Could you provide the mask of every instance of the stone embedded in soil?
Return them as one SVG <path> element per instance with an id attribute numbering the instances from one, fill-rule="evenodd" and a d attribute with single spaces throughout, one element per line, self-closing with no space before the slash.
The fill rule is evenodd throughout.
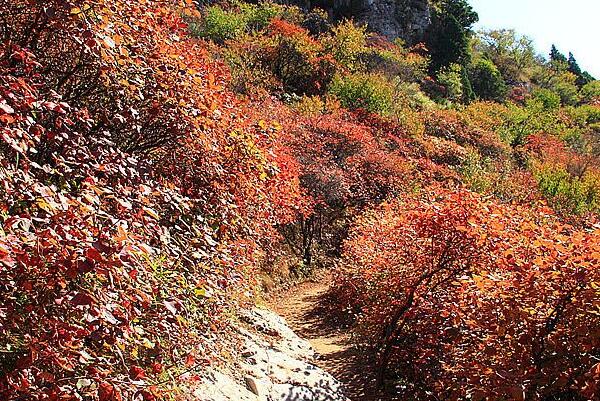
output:
<path id="1" fill-rule="evenodd" d="M 343 394 L 341 384 L 331 375 L 312 363 L 316 355 L 310 343 L 296 335 L 281 317 L 273 312 L 263 309 L 253 309 L 242 314 L 242 319 L 250 328 L 238 327 L 237 332 L 244 345 L 242 349 L 238 375 L 242 375 L 243 379 L 236 380 L 232 376 L 217 372 L 206 373 L 202 389 L 206 393 L 198 396 L 197 401 L 349 401 Z"/>

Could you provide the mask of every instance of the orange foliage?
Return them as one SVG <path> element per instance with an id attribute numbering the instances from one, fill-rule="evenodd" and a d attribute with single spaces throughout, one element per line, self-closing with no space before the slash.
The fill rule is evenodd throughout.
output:
<path id="1" fill-rule="evenodd" d="M 184 17 L 197 13 L 189 1 L 53 0 L 42 2 L 17 1 L 1 3 L 0 56 L 0 176 L 4 185 L 0 195 L 1 221 L 0 258 L 0 399 L 71 400 L 90 398 L 102 401 L 136 398 L 151 400 L 162 397 L 171 383 L 160 379 L 160 374 L 175 375 L 180 366 L 198 370 L 215 356 L 202 351 L 210 332 L 225 327 L 220 311 L 251 291 L 248 277 L 258 252 L 275 238 L 274 226 L 292 220 L 301 207 L 297 164 L 282 148 L 274 146 L 280 133 L 277 124 L 251 120 L 246 109 L 227 88 L 228 71 L 209 58 L 204 43 L 188 37 Z"/>
<path id="2" fill-rule="evenodd" d="M 598 361 L 594 357 L 600 346 L 600 320 L 597 308 L 600 254 L 600 231 L 586 232 L 562 225 L 545 209 L 535 210 L 514 206 L 504 206 L 466 191 L 450 191 L 437 189 L 404 200 L 387 203 L 361 217 L 346 243 L 343 273 L 338 284 L 339 292 L 357 312 L 362 333 L 373 343 L 379 344 L 381 375 L 391 369 L 401 375 L 406 395 L 422 399 L 458 399 L 497 400 L 512 399 L 543 400 L 553 395 L 570 399 L 593 399 L 598 393 Z"/>

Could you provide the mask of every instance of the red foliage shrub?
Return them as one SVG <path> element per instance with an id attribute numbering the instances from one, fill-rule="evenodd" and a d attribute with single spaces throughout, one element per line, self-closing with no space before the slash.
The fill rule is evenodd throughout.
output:
<path id="1" fill-rule="evenodd" d="M 479 124 L 471 125 L 463 115 L 457 112 L 445 110 L 447 111 L 436 111 L 428 113 L 424 116 L 425 120 L 425 134 L 453 141 L 463 146 L 468 144 L 477 148 L 482 155 L 496 157 L 501 155 L 507 151 L 507 146 L 502 143 L 498 135 L 494 131 L 482 129 Z"/>
<path id="2" fill-rule="evenodd" d="M 370 343 L 379 344 L 381 375 L 390 370 L 396 373 L 407 396 L 423 399 L 460 399 L 469 397 L 477 400 L 532 399 L 593 399 L 597 394 L 598 362 L 594 356 L 600 347 L 598 329 L 600 321 L 596 309 L 600 232 L 585 232 L 561 225 L 545 210 L 533 211 L 519 207 L 502 206 L 472 193 L 437 189 L 400 201 L 387 203 L 359 219 L 345 246 L 345 257 L 337 288 L 349 305 L 359 312 L 359 327 Z"/>
<path id="3" fill-rule="evenodd" d="M 40 1 L 2 2 L 0 65 L 0 223 L 0 398 L 7 400 L 146 399 L 160 398 L 177 379 L 180 366 L 200 370 L 213 356 L 203 349 L 212 332 L 224 326 L 220 312 L 250 291 L 246 278 L 261 244 L 270 243 L 274 226 L 294 217 L 300 195 L 296 164 L 275 143 L 279 131 L 276 125 L 250 121 L 244 114 L 246 108 L 224 87 L 227 75 L 222 66 L 209 60 L 202 42 L 188 38 L 183 16 L 194 11 L 176 1 Z"/>
<path id="4" fill-rule="evenodd" d="M 265 63 L 282 82 L 285 91 L 301 94 L 309 94 L 322 93 L 333 78 L 337 67 L 335 61 L 331 55 L 325 53 L 321 43 L 309 35 L 308 30 L 282 20 L 278 19 L 272 21 L 268 29 L 271 38 L 273 42 L 269 48 L 265 49 L 266 57 Z"/>

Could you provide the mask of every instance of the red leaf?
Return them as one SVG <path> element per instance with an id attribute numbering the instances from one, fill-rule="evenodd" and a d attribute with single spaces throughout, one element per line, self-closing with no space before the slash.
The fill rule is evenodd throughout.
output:
<path id="1" fill-rule="evenodd" d="M 137 366 L 132 366 L 130 369 L 130 374 L 131 378 L 135 380 L 140 379 L 145 377 L 145 372 L 141 367 Z"/>
<path id="2" fill-rule="evenodd" d="M 122 399 L 121 395 L 115 387 L 111 384 L 107 382 L 100 382 L 98 391 L 99 401 L 121 401 Z"/>
<path id="3" fill-rule="evenodd" d="M 88 248 L 85 253 L 88 258 L 95 261 L 99 262 L 103 262 L 104 260 L 103 256 L 94 248 Z"/>
<path id="4" fill-rule="evenodd" d="M 84 305 L 91 305 L 94 303 L 94 299 L 89 295 L 84 293 L 78 293 L 71 299 L 71 303 L 77 306 Z"/>

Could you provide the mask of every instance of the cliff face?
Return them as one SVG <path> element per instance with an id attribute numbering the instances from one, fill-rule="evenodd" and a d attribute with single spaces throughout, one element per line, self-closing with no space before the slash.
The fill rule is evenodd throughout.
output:
<path id="1" fill-rule="evenodd" d="M 409 44 L 413 44 L 422 40 L 423 36 L 431 21 L 430 5 L 428 0 L 279 0 L 288 4 L 294 4 L 306 9 L 319 8 L 326 10 L 334 18 L 351 18 L 360 23 L 366 23 L 371 31 L 381 34 L 390 39 L 401 38 Z"/>
<path id="2" fill-rule="evenodd" d="M 430 16 L 430 9 L 428 0 L 361 0 L 362 4 L 362 8 L 356 16 L 356 20 L 367 23 L 370 30 L 377 32 L 391 39 L 400 38 L 404 39 L 407 43 L 412 44 L 420 41 L 422 38 L 431 21 Z"/>

